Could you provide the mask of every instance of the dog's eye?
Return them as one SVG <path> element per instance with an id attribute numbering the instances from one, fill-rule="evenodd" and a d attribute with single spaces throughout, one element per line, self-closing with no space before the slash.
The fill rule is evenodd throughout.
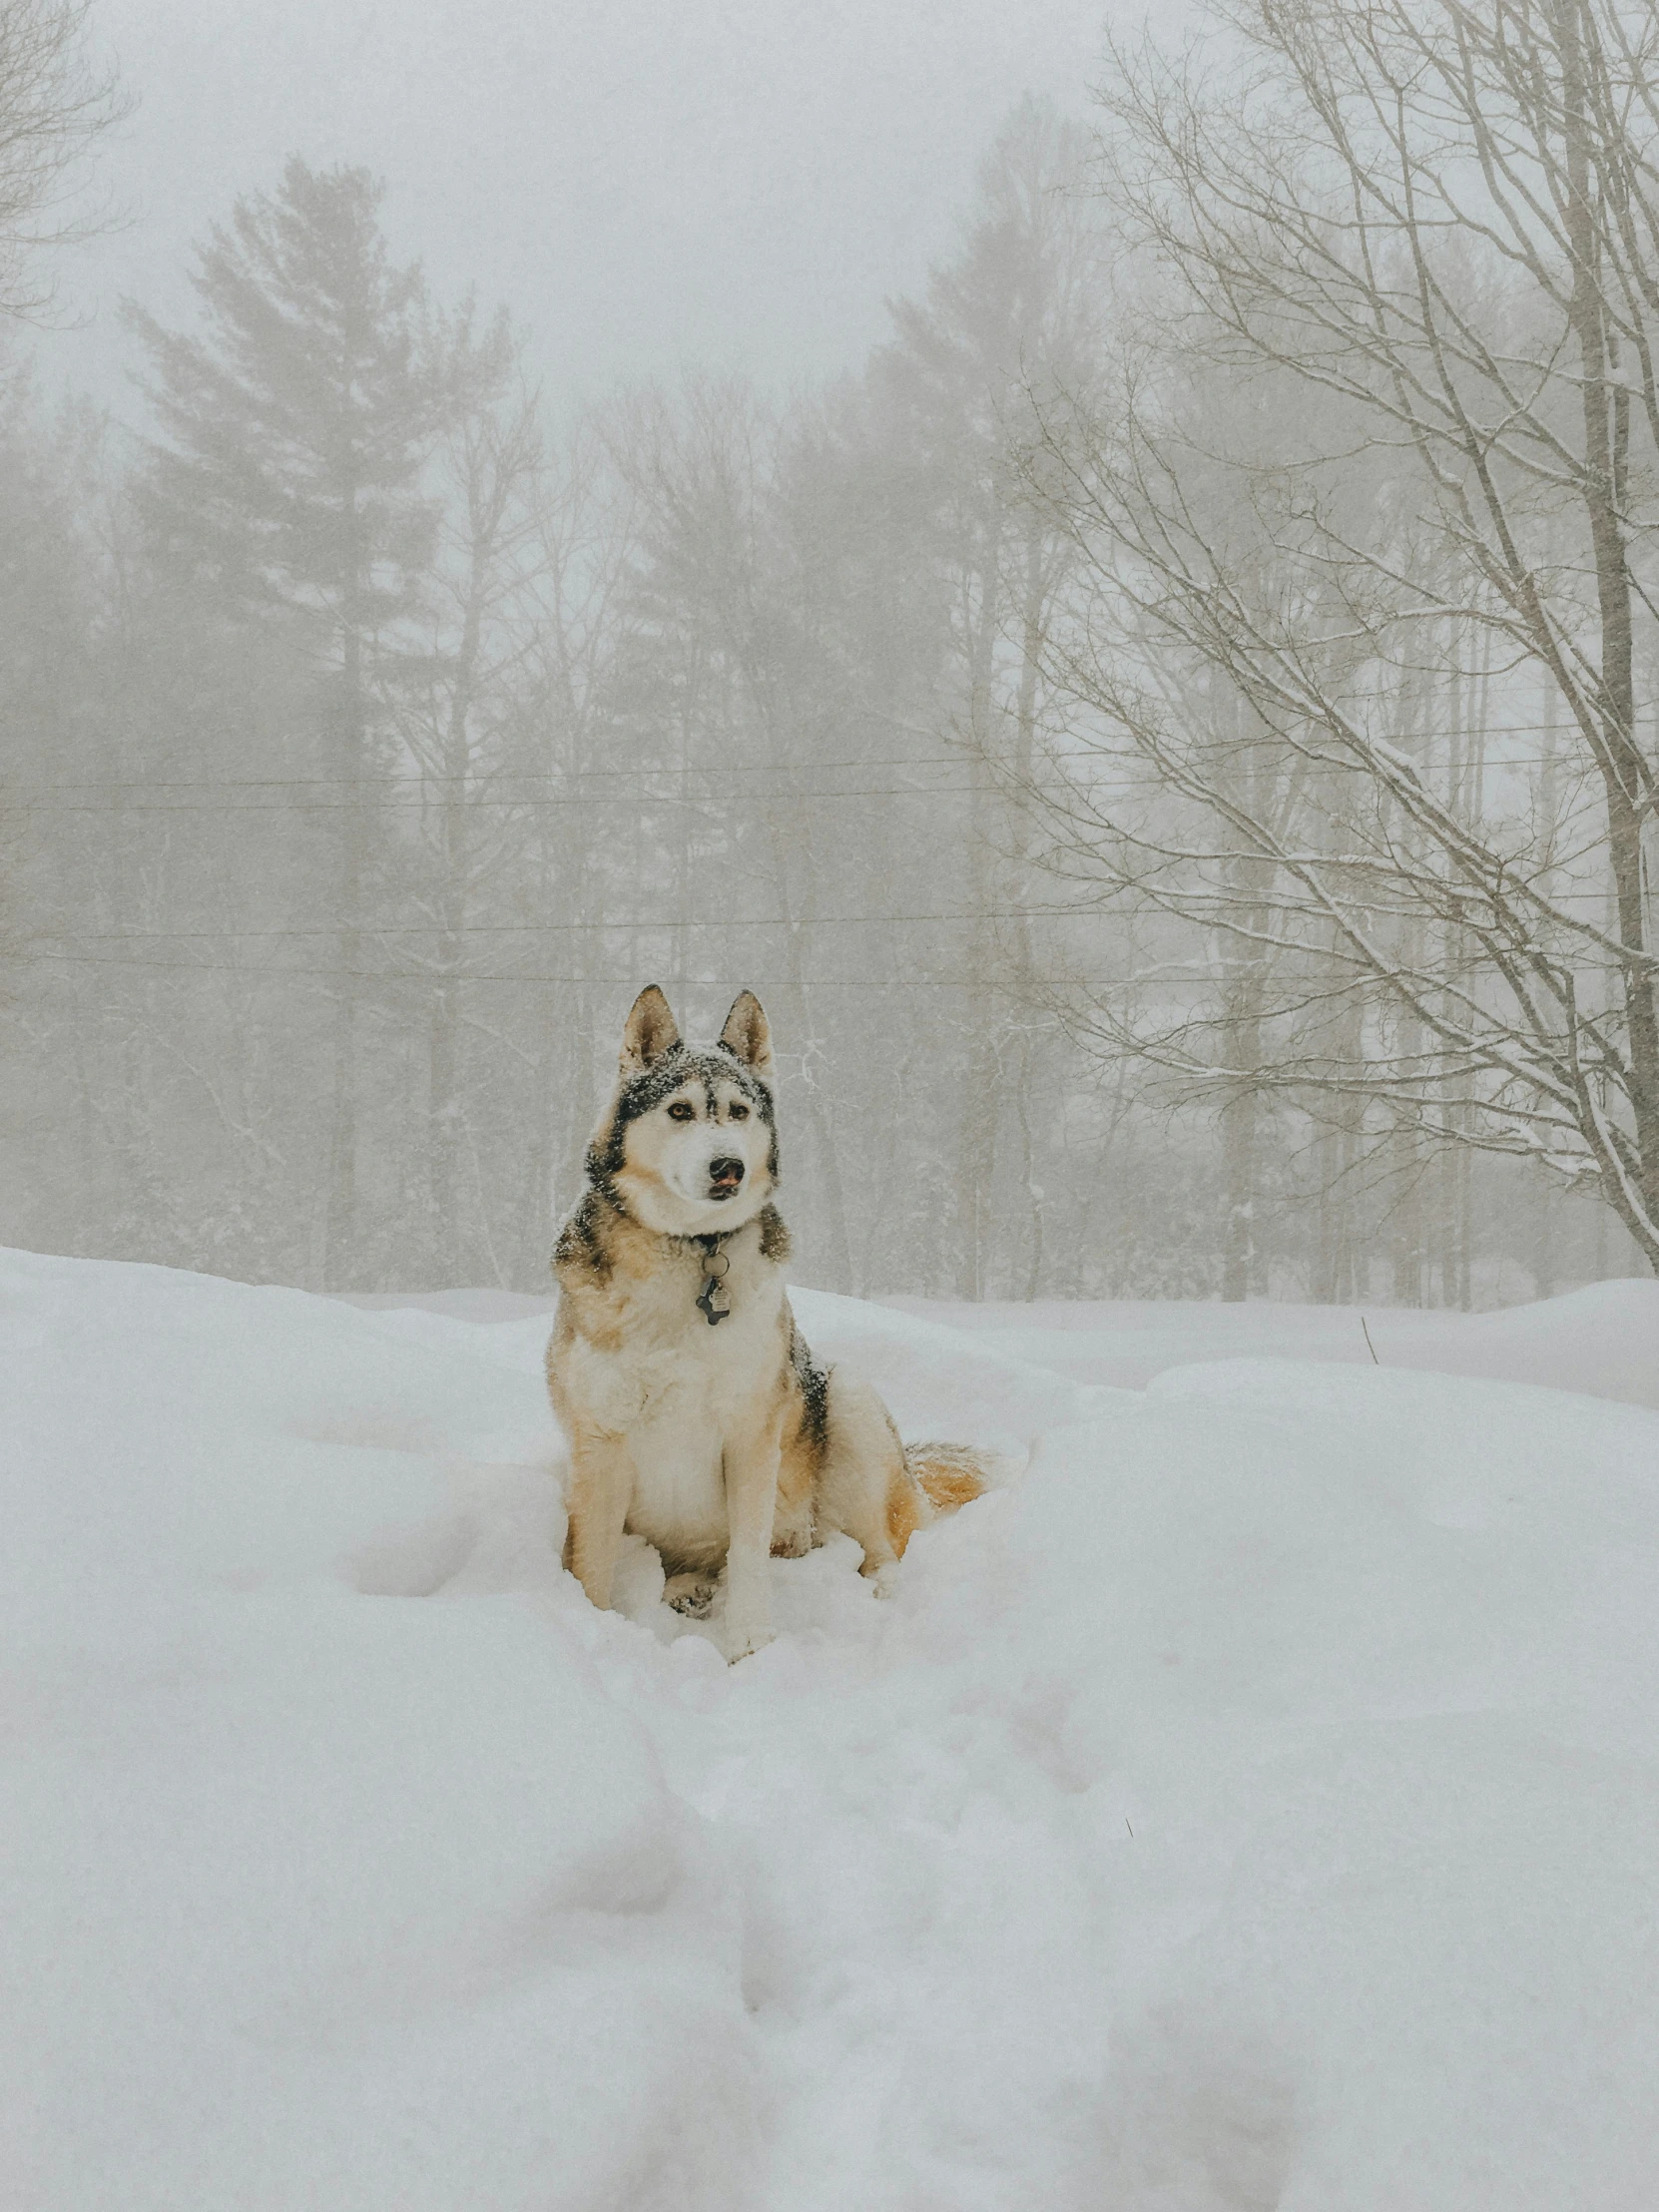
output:
<path id="1" fill-rule="evenodd" d="M 750 1110 L 746 1105 L 734 1103 L 728 1109 L 730 1121 L 741 1121 L 748 1118 Z"/>
<path id="2" fill-rule="evenodd" d="M 685 1101 L 676 1101 L 670 1105 L 668 1110 L 670 1118 L 680 1122 L 688 1122 L 694 1118 L 694 1110 L 691 1104 Z"/>

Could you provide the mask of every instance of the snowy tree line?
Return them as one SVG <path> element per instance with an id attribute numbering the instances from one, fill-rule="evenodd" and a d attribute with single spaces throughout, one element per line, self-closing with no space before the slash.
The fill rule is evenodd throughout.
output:
<path id="1" fill-rule="evenodd" d="M 784 1049 L 789 1206 L 808 1278 L 833 1288 L 980 1297 L 1262 1294 L 1462 1304 L 1659 1259 L 1659 1068 L 1652 940 L 1654 314 L 1659 311 L 1653 13 L 1607 6 L 1316 5 L 1240 10 L 1208 55 L 1117 55 L 1096 130 L 1025 102 L 988 155 L 959 243 L 860 373 L 785 400 L 713 375 L 628 389 L 561 416 L 536 393 L 532 345 L 507 314 L 437 299 L 389 248 L 373 179 L 301 164 L 238 201 L 202 246 L 188 328 L 130 309 L 136 429 L 42 397 L 15 345 L 0 420 L 5 1231 L 10 1240 L 342 1288 L 485 1281 L 539 1288 L 628 1000 L 649 979 L 705 1029 L 743 983 L 762 992 Z"/>

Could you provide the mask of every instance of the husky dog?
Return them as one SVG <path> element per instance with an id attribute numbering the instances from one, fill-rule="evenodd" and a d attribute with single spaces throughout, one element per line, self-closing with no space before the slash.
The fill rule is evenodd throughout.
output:
<path id="1" fill-rule="evenodd" d="M 559 1236 L 553 1264 L 561 1295 L 546 1364 L 551 1397 L 571 1449 L 565 1560 L 596 1607 L 607 1607 L 624 1529 L 643 1535 L 663 1555 L 669 1601 L 687 1612 L 706 1611 L 725 1566 L 727 1655 L 742 1658 L 770 1640 L 768 1557 L 802 1555 L 830 1531 L 845 1531 L 861 1546 L 866 1576 L 897 1560 L 913 1530 L 980 1493 L 984 1470 L 969 1451 L 950 1446 L 904 1447 L 877 1393 L 837 1369 L 818 1367 L 795 1325 L 783 1277 L 791 1240 L 772 1199 L 780 1177 L 770 1026 L 754 993 L 740 994 L 714 1047 L 687 1046 L 661 989 L 650 985 L 636 999 L 623 1034 L 618 1084 L 587 1152 L 588 1189 Z"/>

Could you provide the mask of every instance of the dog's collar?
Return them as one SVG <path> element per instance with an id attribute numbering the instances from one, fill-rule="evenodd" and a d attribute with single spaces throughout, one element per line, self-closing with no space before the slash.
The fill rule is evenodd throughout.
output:
<path id="1" fill-rule="evenodd" d="M 731 1261 L 721 1248 L 749 1224 L 741 1224 L 734 1230 L 693 1235 L 681 1240 L 700 1249 L 703 1259 L 704 1285 L 695 1303 L 713 1328 L 731 1315 L 732 1308 L 724 1287 Z"/>

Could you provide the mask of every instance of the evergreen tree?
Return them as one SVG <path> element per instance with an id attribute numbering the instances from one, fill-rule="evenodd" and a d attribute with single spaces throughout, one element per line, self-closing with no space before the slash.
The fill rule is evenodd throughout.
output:
<path id="1" fill-rule="evenodd" d="M 315 171 L 293 158 L 276 193 L 246 198 L 211 236 L 194 278 L 204 315 L 200 334 L 169 331 L 136 305 L 126 312 L 149 357 L 145 387 L 162 428 L 138 494 L 154 547 L 200 591 L 248 618 L 283 624 L 316 674 L 317 734 L 328 777 L 339 785 L 331 918 L 336 927 L 329 1159 L 320 1274 L 329 1286 L 349 1281 L 355 1237 L 364 878 L 374 818 L 368 773 L 376 736 L 376 709 L 403 624 L 417 608 L 437 529 L 437 510 L 423 483 L 427 455 L 458 400 L 442 347 L 424 343 L 424 290 L 419 268 L 395 268 L 377 222 L 382 189 L 363 169 Z"/>

